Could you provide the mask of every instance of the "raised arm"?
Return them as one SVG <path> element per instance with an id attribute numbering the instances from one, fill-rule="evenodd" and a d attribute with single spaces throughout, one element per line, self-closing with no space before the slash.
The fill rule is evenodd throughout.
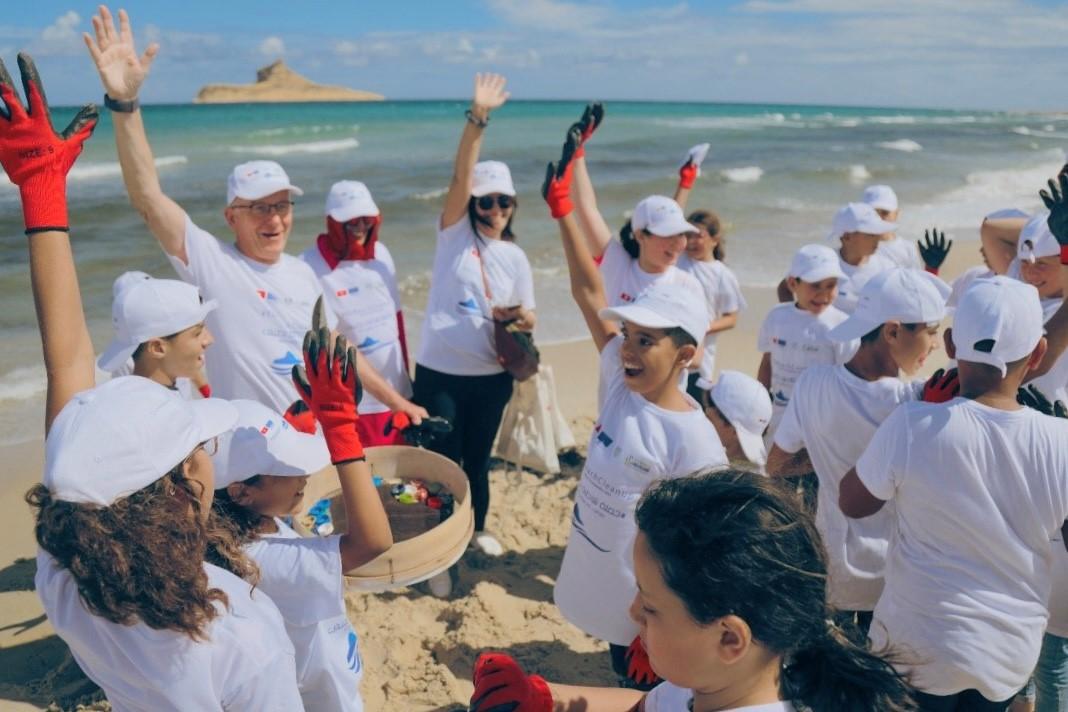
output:
<path id="1" fill-rule="evenodd" d="M 466 115 L 467 119 L 456 154 L 453 173 L 441 218 L 441 229 L 447 228 L 466 218 L 470 194 L 473 169 L 479 158 L 483 132 L 488 124 L 491 112 L 505 103 L 510 94 L 505 89 L 506 78 L 497 74 L 476 74 L 472 102 Z"/>
<path id="2" fill-rule="evenodd" d="M 1006 274 L 1012 261 L 1016 256 L 1019 235 L 1027 221 L 1026 217 L 1020 218 L 988 218 L 984 220 L 980 228 L 982 251 L 989 266 L 997 274 Z"/>
<path id="3" fill-rule="evenodd" d="M 1051 179 L 1048 183 L 1048 190 L 1040 191 L 1040 196 L 1050 212 L 1047 225 L 1061 247 L 1060 259 L 1061 263 L 1060 275 L 1062 287 L 1068 288 L 1068 173 L 1062 170 L 1056 179 Z M 1047 343 L 1047 351 L 1038 367 L 1027 374 L 1028 381 L 1048 372 L 1068 347 L 1068 290 L 1066 290 L 1064 303 L 1045 324 Z"/>
<path id="4" fill-rule="evenodd" d="M 575 218 L 571 195 L 570 184 L 573 177 L 574 153 L 579 144 L 581 134 L 574 127 L 569 133 L 559 165 L 549 164 L 542 190 L 543 196 L 559 226 L 565 255 L 568 265 L 572 295 L 586 322 L 598 351 L 602 349 L 618 332 L 616 324 L 601 320 L 598 314 L 607 304 L 600 272 L 591 254 L 578 222 Z"/>
<path id="5" fill-rule="evenodd" d="M 579 142 L 574 154 L 573 176 L 570 189 L 570 197 L 573 201 L 579 225 L 586 241 L 588 251 L 596 258 L 601 258 L 612 236 L 612 230 L 607 224 L 598 208 L 596 196 L 585 159 L 585 144 L 592 136 L 604 118 L 604 108 L 600 102 L 587 105 L 580 120 L 570 127 L 569 134 L 576 129 L 579 131 Z"/>
<path id="6" fill-rule="evenodd" d="M 129 199 L 165 252 L 188 263 L 184 239 L 186 215 L 180 206 L 163 193 L 137 101 L 139 92 L 159 48 L 155 43 L 148 46 L 142 55 L 137 54 L 129 19 L 124 9 L 119 11 L 119 26 L 117 30 L 107 6 L 100 5 L 99 14 L 92 18 L 95 38 L 83 33 L 83 38 L 100 76 L 112 113 L 118 156 Z"/>
<path id="7" fill-rule="evenodd" d="M 30 275 L 47 377 L 45 432 L 72 395 L 95 385 L 94 353 L 84 315 L 70 242 L 66 195 L 66 176 L 98 121 L 96 107 L 84 106 L 60 135 L 54 131 L 45 94 L 32 58 L 20 52 L 18 62 L 29 110 L 22 105 L 6 67 L 0 62 L 0 162 L 9 179 L 19 187 L 25 227 L 29 243 Z"/>
<path id="8" fill-rule="evenodd" d="M 679 170 L 679 181 L 674 195 L 674 199 L 684 211 L 696 180 L 701 174 L 701 165 L 706 157 L 710 148 L 710 143 L 704 143 L 693 146 L 689 151 Z"/>

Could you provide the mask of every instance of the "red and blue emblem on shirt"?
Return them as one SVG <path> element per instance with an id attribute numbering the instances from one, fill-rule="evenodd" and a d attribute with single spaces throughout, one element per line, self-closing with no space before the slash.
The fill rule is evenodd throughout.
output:
<path id="1" fill-rule="evenodd" d="M 343 288 L 336 290 L 335 295 L 340 298 L 354 294 L 360 291 L 358 286 L 351 286 L 353 287 Z"/>
<path id="2" fill-rule="evenodd" d="M 274 426 L 274 420 L 268 420 L 265 424 L 260 430 L 261 434 L 266 435 Z"/>
<path id="3" fill-rule="evenodd" d="M 609 435 L 602 430 L 602 427 L 599 423 L 594 429 L 594 433 L 598 441 L 605 447 L 610 447 L 614 441 Z"/>
<path id="4" fill-rule="evenodd" d="M 273 301 L 277 299 L 276 295 L 272 294 L 267 290 L 258 288 L 255 290 L 258 297 L 263 301 Z"/>

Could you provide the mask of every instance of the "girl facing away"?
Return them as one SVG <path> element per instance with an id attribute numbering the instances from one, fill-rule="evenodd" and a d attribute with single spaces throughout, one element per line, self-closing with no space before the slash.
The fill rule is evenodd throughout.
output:
<path id="1" fill-rule="evenodd" d="M 665 680 L 650 692 L 554 684 L 524 672 L 515 660 L 503 653 L 483 653 L 475 663 L 471 712 L 508 709 L 518 712 L 705 712 L 732 710 L 751 712 L 849 711 L 854 712 L 903 712 L 914 709 L 910 687 L 885 658 L 855 645 L 844 630 L 833 625 L 826 599 L 826 569 L 822 545 L 811 518 L 800 510 L 795 497 L 762 475 L 732 470 L 661 480 L 644 494 L 636 509 L 638 532 L 632 552 L 638 589 L 628 613 L 638 627 L 653 670 Z"/>

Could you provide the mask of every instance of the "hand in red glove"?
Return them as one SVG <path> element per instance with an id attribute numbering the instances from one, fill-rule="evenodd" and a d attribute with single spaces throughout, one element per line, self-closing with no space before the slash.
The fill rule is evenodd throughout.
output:
<path id="1" fill-rule="evenodd" d="M 689 160 L 681 166 L 679 170 L 679 182 L 678 187 L 682 189 L 692 189 L 699 174 L 699 170 L 697 165 L 691 160 Z"/>
<path id="2" fill-rule="evenodd" d="M 299 399 L 292 403 L 283 415 L 284 419 L 295 429 L 301 432 L 309 434 L 315 434 L 316 430 L 316 422 L 315 415 L 303 400 Z"/>
<path id="3" fill-rule="evenodd" d="M 575 153 L 575 158 L 579 158 L 584 156 L 584 143 L 589 140 L 600 124 L 604 117 L 604 108 L 602 103 L 598 102 L 594 102 L 586 106 L 582 116 L 579 121 L 575 123 L 570 127 L 569 131 L 576 129 L 580 132 L 580 138 Z"/>
<path id="4" fill-rule="evenodd" d="M 0 61 L 0 99 L 4 105 L 0 109 L 0 162 L 9 179 L 20 188 L 26 234 L 55 230 L 69 231 L 66 196 L 66 176 L 98 122 L 98 112 L 92 104 L 84 106 L 61 134 L 55 133 L 40 78 L 32 59 L 24 53 L 20 53 L 17 60 L 29 109 L 25 109 L 18 97 L 11 76 Z"/>
<path id="5" fill-rule="evenodd" d="M 542 194 L 550 209 L 551 214 L 554 219 L 559 219 L 571 213 L 574 209 L 570 196 L 570 192 L 575 154 L 579 146 L 580 136 L 578 129 L 572 128 L 564 144 L 559 164 L 548 163 L 546 177 L 542 187 Z"/>
<path id="6" fill-rule="evenodd" d="M 545 680 L 537 675 L 527 675 L 513 658 L 503 653 L 482 653 L 475 663 L 473 677 L 475 689 L 470 702 L 469 712 L 552 712 L 553 702 L 551 692 Z"/>
<path id="7" fill-rule="evenodd" d="M 959 394 L 960 386 L 957 369 L 953 368 L 946 372 L 939 368 L 925 384 L 923 388 L 922 400 L 926 402 L 937 403 L 947 402 Z"/>
<path id="8" fill-rule="evenodd" d="M 198 388 L 198 392 L 200 393 L 203 398 L 210 398 L 212 393 L 212 389 L 210 384 L 206 383 Z"/>
<path id="9" fill-rule="evenodd" d="M 306 333 L 303 350 L 304 366 L 294 366 L 292 376 L 298 392 L 321 426 L 334 465 L 364 458 L 363 447 L 356 429 L 358 418 L 357 407 L 362 391 L 357 371 L 357 352 L 340 334 L 332 341 L 330 331 L 324 328 Z"/>
<path id="10" fill-rule="evenodd" d="M 627 677 L 637 685 L 638 689 L 649 690 L 662 680 L 651 667 L 648 656 L 640 637 L 636 636 L 630 645 L 625 655 L 625 660 L 627 664 Z"/>

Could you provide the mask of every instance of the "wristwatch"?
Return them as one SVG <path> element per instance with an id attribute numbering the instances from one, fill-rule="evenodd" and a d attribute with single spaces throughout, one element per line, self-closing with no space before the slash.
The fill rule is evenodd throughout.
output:
<path id="1" fill-rule="evenodd" d="M 106 94 L 104 96 L 104 105 L 112 111 L 123 113 L 131 113 L 135 111 L 139 108 L 139 101 L 136 97 L 132 100 L 124 101 L 116 100 Z"/>

